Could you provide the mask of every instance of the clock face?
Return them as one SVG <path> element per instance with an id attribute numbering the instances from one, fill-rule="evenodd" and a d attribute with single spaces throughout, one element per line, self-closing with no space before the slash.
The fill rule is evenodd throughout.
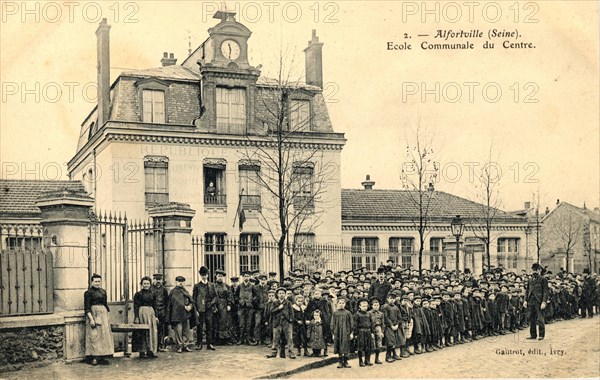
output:
<path id="1" fill-rule="evenodd" d="M 236 41 L 228 39 L 228 40 L 223 41 L 221 45 L 221 51 L 224 57 L 230 60 L 235 60 L 239 57 L 240 53 L 240 47 L 238 43 Z"/>

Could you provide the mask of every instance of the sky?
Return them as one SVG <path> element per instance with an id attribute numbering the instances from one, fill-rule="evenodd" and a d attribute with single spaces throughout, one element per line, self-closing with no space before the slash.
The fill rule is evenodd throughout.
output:
<path id="1" fill-rule="evenodd" d="M 541 209 L 554 206 L 557 199 L 588 208 L 600 206 L 599 35 L 598 1 L 481 2 L 361 1 L 240 2 L 227 1 L 226 7 L 238 11 L 236 18 L 253 32 L 249 40 L 249 62 L 255 66 L 262 64 L 262 75 L 275 76 L 279 55 L 283 55 L 297 78 L 304 77 L 304 50 L 314 28 L 323 45 L 324 92 L 334 130 L 345 135 L 347 142 L 342 152 L 341 180 L 343 188 L 358 188 L 368 173 L 378 189 L 402 189 L 401 169 L 407 164 L 406 147 L 414 145 L 417 126 L 431 144 L 432 156 L 439 169 L 434 188 L 478 201 L 479 188 L 474 176 L 486 162 L 492 162 L 498 176 L 496 197 L 504 210 L 516 210 L 539 196 Z M 159 67 L 163 52 L 172 52 L 181 64 L 187 55 L 190 41 L 194 50 L 208 35 L 207 30 L 218 22 L 211 17 L 223 2 L 168 1 L 36 2 L 2 1 L 0 32 L 0 80 L 3 86 L 0 107 L 0 177 L 16 179 L 67 179 L 66 163 L 75 153 L 81 123 L 93 108 L 96 96 L 96 30 L 102 16 L 111 26 L 111 82 L 124 70 Z M 430 50 L 435 44 L 473 43 L 473 50 Z M 483 49 L 486 40 L 494 44 L 494 49 Z"/>

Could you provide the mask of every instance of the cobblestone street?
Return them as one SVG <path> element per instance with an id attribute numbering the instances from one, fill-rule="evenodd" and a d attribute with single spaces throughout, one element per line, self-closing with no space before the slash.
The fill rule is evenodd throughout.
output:
<path id="1" fill-rule="evenodd" d="M 399 362 L 368 367 L 359 367 L 356 359 L 350 361 L 352 369 L 338 369 L 333 365 L 301 373 L 295 376 L 305 378 L 343 378 L 391 377 L 414 378 L 505 377 L 518 378 L 529 377 L 533 378 L 556 377 L 570 378 L 585 377 L 600 378 L 600 320 L 597 316 L 592 319 L 579 319 L 552 323 L 546 326 L 546 338 L 542 341 L 525 340 L 529 335 L 527 330 L 522 330 L 517 333 L 485 339 L 427 354 L 412 356 Z"/>
<path id="2" fill-rule="evenodd" d="M 428 354 L 413 356 L 396 363 L 360 368 L 356 359 L 350 361 L 352 369 L 338 370 L 334 364 L 294 374 L 293 378 L 334 378 L 401 377 L 405 378 L 430 377 L 596 377 L 600 377 L 600 318 L 596 317 L 592 319 L 556 322 L 547 326 L 547 338 L 543 341 L 531 341 L 524 339 L 528 336 L 527 329 L 514 334 L 490 338 Z M 93 367 L 80 362 L 68 364 L 58 363 L 49 366 L 2 374 L 1 378 L 14 379 L 142 379 L 201 378 L 268 378 L 312 364 L 317 364 L 324 359 L 300 357 L 296 359 L 267 359 L 268 348 L 234 346 L 230 347 L 218 347 L 216 352 L 198 351 L 181 354 L 165 352 L 156 360 L 140 360 L 135 353 L 132 358 L 115 357 L 109 366 Z"/>

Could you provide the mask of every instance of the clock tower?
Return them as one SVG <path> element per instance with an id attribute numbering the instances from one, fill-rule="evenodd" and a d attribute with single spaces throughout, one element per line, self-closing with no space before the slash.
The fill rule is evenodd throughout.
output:
<path id="1" fill-rule="evenodd" d="M 252 129 L 254 117 L 253 106 L 257 80 L 260 75 L 259 69 L 250 65 L 248 61 L 248 40 L 252 32 L 245 26 L 235 20 L 235 12 L 219 11 L 213 17 L 220 20 L 218 24 L 208 30 L 209 36 L 205 42 L 186 61 L 195 56 L 201 77 L 200 88 L 202 116 L 194 122 L 199 129 L 209 132 L 224 134 L 246 134 Z"/>

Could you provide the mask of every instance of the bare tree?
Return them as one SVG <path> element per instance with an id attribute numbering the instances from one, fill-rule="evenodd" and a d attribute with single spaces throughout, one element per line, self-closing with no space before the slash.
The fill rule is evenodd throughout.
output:
<path id="1" fill-rule="evenodd" d="M 536 248 L 536 262 L 540 265 L 541 256 L 541 252 L 546 243 L 548 239 L 547 234 L 544 235 L 541 222 L 542 217 L 540 215 L 540 194 L 538 189 L 537 196 L 538 197 L 534 196 L 534 209 L 535 207 L 534 216 L 535 230 L 536 236 L 535 240 Z"/>
<path id="2" fill-rule="evenodd" d="M 560 247 L 560 251 L 564 252 L 566 256 L 566 270 L 568 273 L 571 269 L 569 263 L 571 254 L 575 245 L 576 245 L 582 230 L 581 218 L 573 212 L 564 212 L 557 216 L 549 227 L 549 233 L 557 240 Z"/>
<path id="3" fill-rule="evenodd" d="M 419 119 L 413 142 L 409 142 L 407 137 L 406 152 L 406 157 L 407 161 L 403 163 L 401 171 L 401 180 L 411 202 L 418 210 L 418 214 L 414 217 L 412 221 L 419 234 L 418 263 L 419 277 L 422 277 L 422 263 L 425 239 L 428 233 L 429 215 L 431 203 L 434 196 L 434 184 L 436 180 L 438 172 L 438 166 L 434 159 L 433 140 L 433 135 L 428 133 L 421 128 Z"/>
<path id="4" fill-rule="evenodd" d="M 476 171 L 474 176 L 475 184 L 475 195 L 479 209 L 477 214 L 470 218 L 471 228 L 474 234 L 484 245 L 487 269 L 491 268 L 491 258 L 490 247 L 492 239 L 492 229 L 501 212 L 500 209 L 502 203 L 499 194 L 499 184 L 503 173 L 498 169 L 498 164 L 499 154 L 494 157 L 493 146 L 492 142 L 488 151 L 488 157 L 480 169 Z"/>
<path id="5" fill-rule="evenodd" d="M 263 112 L 257 112 L 256 119 L 265 128 L 260 136 L 247 136 L 252 142 L 241 154 L 244 160 L 257 163 L 255 173 L 249 178 L 249 182 L 254 183 L 265 196 L 261 200 L 259 223 L 278 244 L 278 264 L 280 281 L 283 282 L 285 267 L 285 254 L 291 255 L 289 239 L 292 234 L 311 230 L 317 226 L 322 215 L 327 208 L 328 201 L 326 192 L 328 185 L 338 179 L 339 169 L 335 163 L 328 161 L 325 151 L 314 144 L 316 138 L 311 130 L 312 123 L 316 123 L 319 115 L 315 108 L 310 106 L 308 102 L 321 91 L 312 87 L 308 87 L 290 79 L 292 70 L 287 70 L 281 53 L 277 78 L 268 81 L 260 87 L 261 94 L 257 98 L 257 107 Z"/>

